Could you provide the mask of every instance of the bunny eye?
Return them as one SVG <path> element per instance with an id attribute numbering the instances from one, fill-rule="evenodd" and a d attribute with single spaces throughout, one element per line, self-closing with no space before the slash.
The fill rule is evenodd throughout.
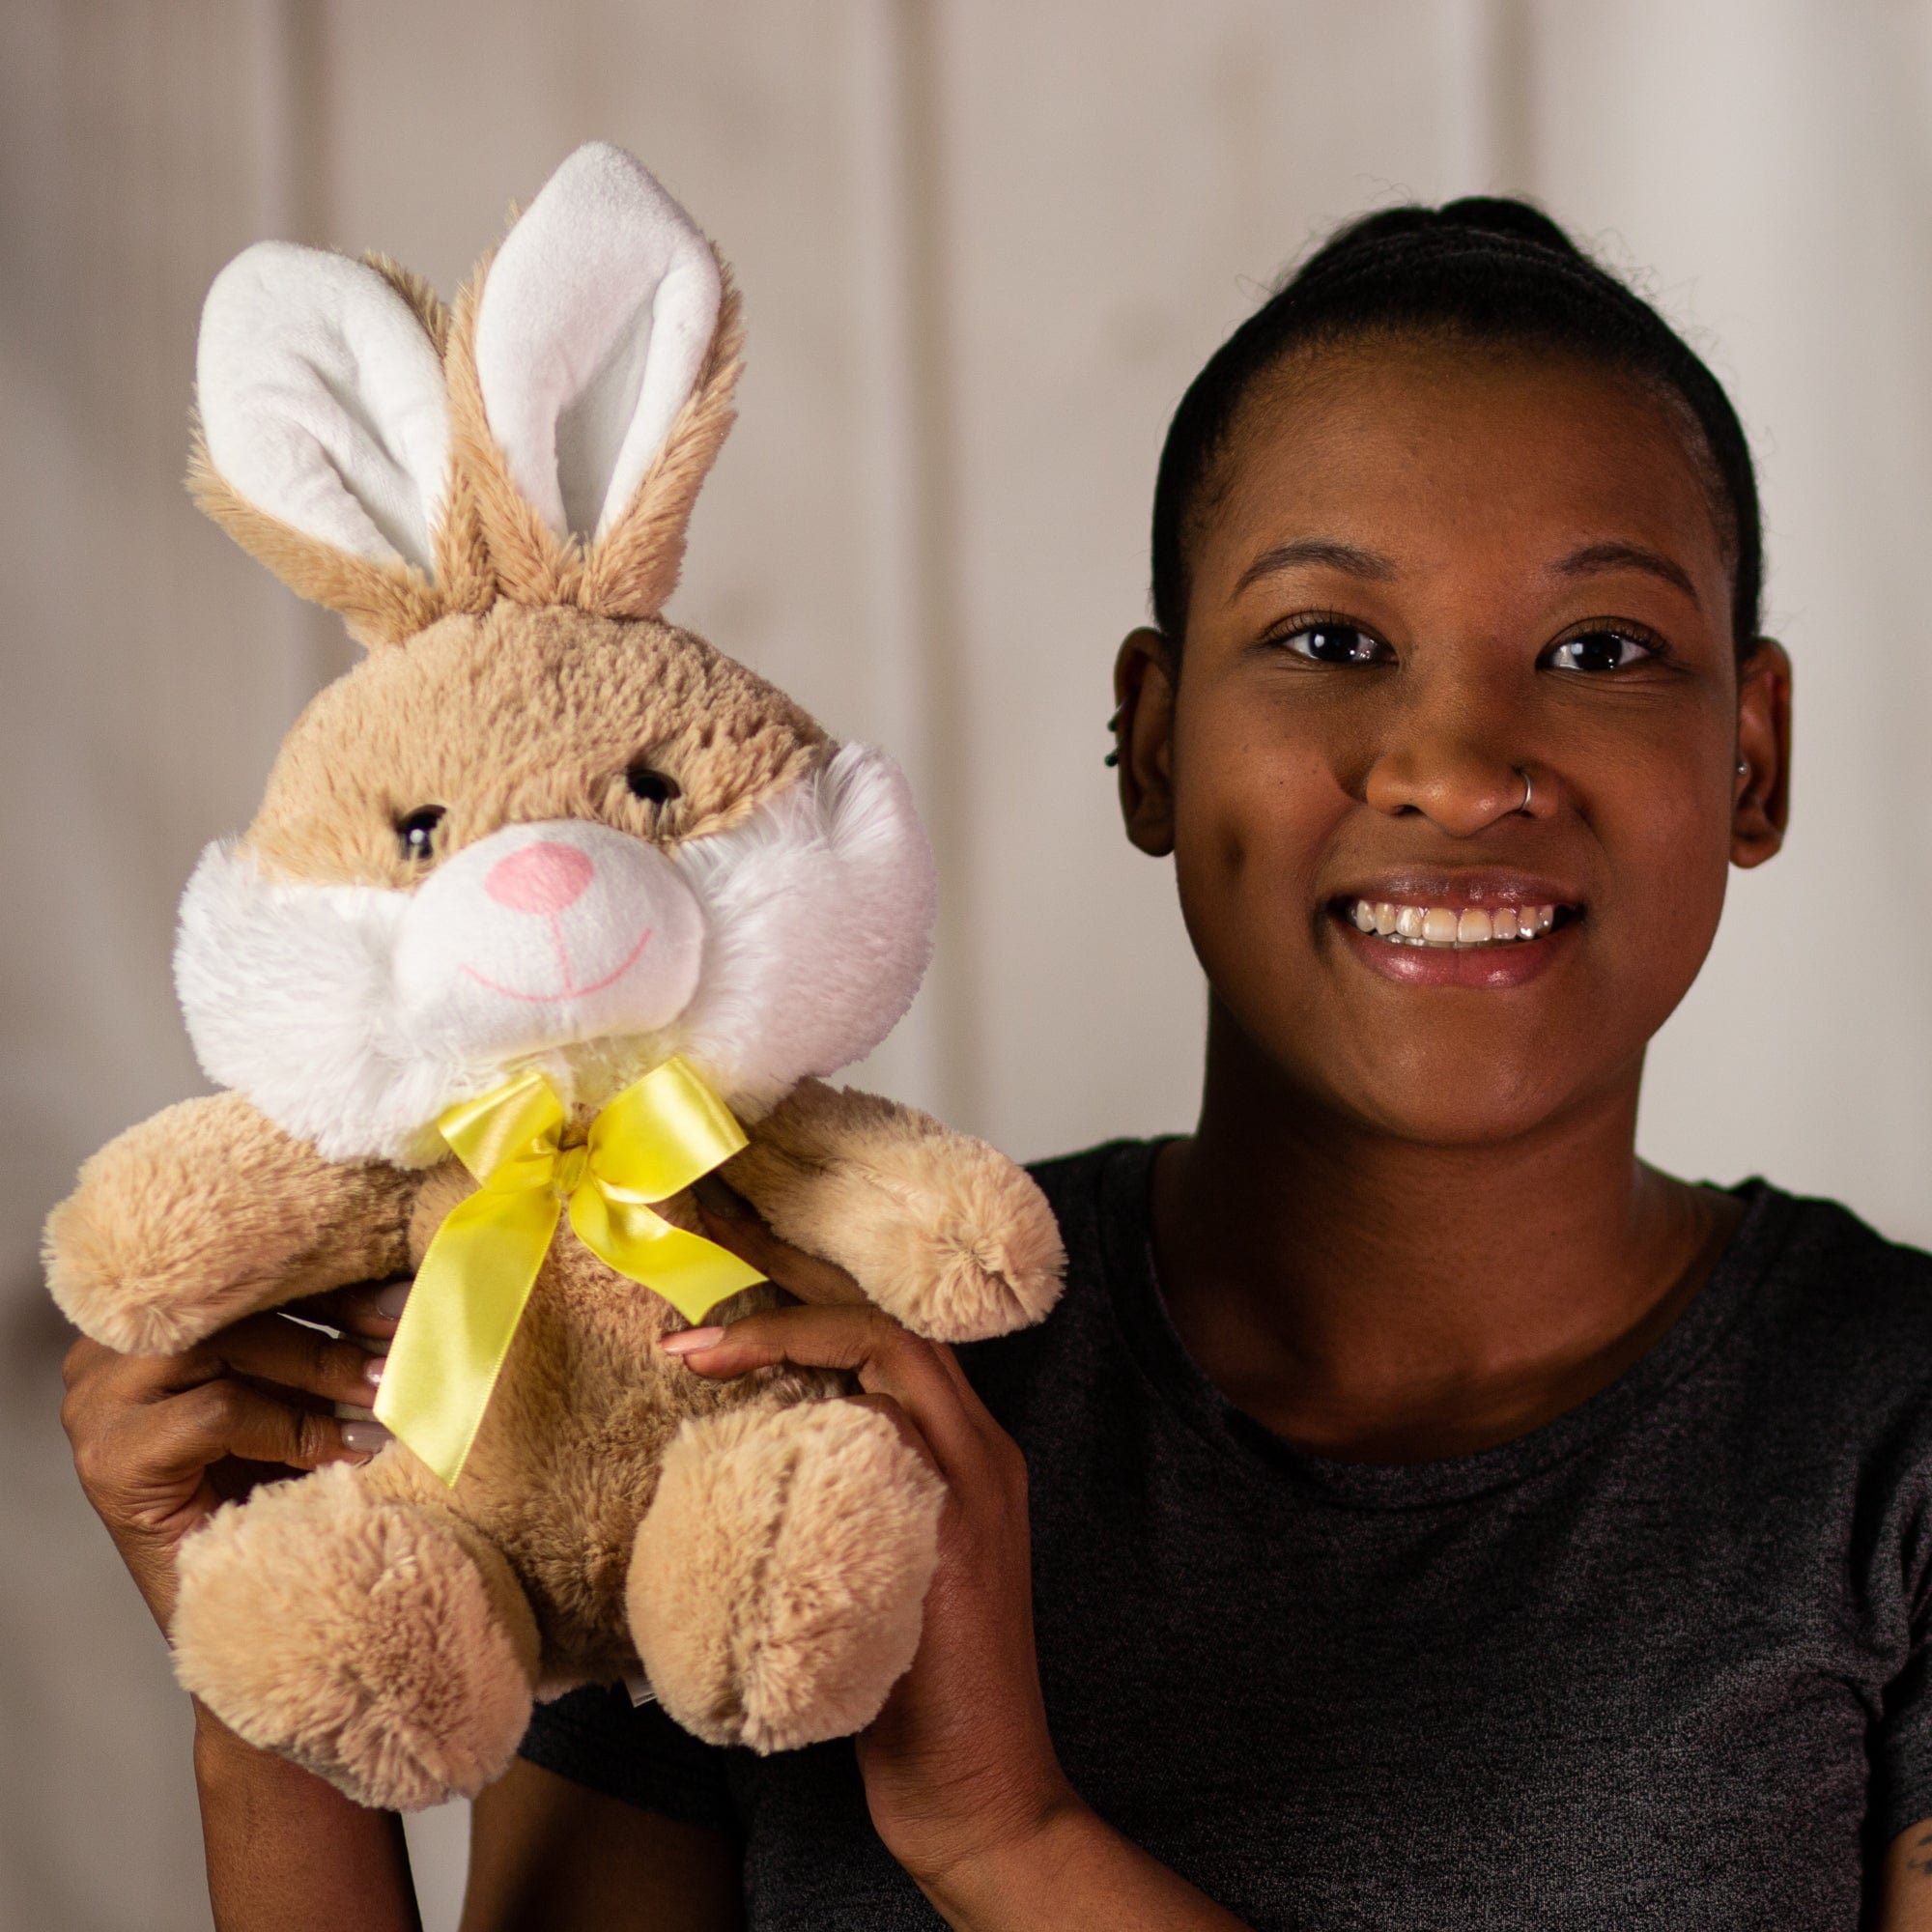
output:
<path id="1" fill-rule="evenodd" d="M 414 860 L 424 860 L 432 856 L 435 831 L 445 815 L 444 809 L 436 805 L 415 809 L 399 819 L 395 827 L 404 857 Z"/>
<path id="2" fill-rule="evenodd" d="M 663 806 L 681 796 L 681 788 L 675 781 L 639 758 L 627 767 L 625 775 L 627 784 L 634 795 L 654 805 Z"/>

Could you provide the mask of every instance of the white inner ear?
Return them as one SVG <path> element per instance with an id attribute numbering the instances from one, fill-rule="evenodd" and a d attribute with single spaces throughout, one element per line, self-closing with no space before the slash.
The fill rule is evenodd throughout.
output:
<path id="1" fill-rule="evenodd" d="M 338 550 L 384 564 L 404 560 L 430 574 L 448 461 L 448 414 L 440 358 L 412 309 L 375 270 L 341 255 L 270 241 L 247 248 L 217 275 L 204 305 L 197 355 L 198 402 L 211 461 L 226 481 L 256 506 Z"/>
<path id="2" fill-rule="evenodd" d="M 608 144 L 591 142 L 568 156 L 512 229 L 489 270 L 477 314 L 474 355 L 486 413 L 519 489 L 559 536 L 596 537 L 622 513 L 696 383 L 716 328 L 723 285 L 713 251 L 682 209 L 631 156 Z"/>

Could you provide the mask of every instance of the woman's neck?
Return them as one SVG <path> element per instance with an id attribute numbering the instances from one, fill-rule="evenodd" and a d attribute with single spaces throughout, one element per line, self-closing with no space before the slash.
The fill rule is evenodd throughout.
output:
<path id="1" fill-rule="evenodd" d="M 1198 1133 L 1164 1150 L 1154 1171 L 1153 1243 L 1165 1301 L 1189 1351 L 1234 1403 L 1278 1432 L 1325 1455 L 1396 1463 L 1459 1454 L 1514 1437 L 1565 1411 L 1622 1373 L 1661 1336 L 1701 1287 L 1742 1211 L 1730 1197 L 1677 1181 L 1637 1161 L 1634 1144 L 1638 1073 L 1507 1144 L 1443 1148 L 1382 1135 L 1294 1094 L 1220 1010 L 1215 1012 Z"/>

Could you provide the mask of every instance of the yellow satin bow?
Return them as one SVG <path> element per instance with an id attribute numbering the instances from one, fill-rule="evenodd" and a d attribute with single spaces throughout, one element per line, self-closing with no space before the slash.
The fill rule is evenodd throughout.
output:
<path id="1" fill-rule="evenodd" d="M 684 1061 L 673 1057 L 613 1097 L 592 1120 L 584 1146 L 560 1147 L 566 1110 L 544 1075 L 531 1070 L 439 1117 L 439 1129 L 480 1186 L 450 1212 L 429 1244 L 391 1347 L 375 1406 L 376 1416 L 446 1484 L 453 1487 L 463 1468 L 564 1206 L 579 1238 L 617 1272 L 651 1288 L 696 1323 L 718 1300 L 765 1278 L 724 1248 L 667 1222 L 648 1205 L 670 1198 L 747 1145 L 743 1130 L 719 1096 Z"/>

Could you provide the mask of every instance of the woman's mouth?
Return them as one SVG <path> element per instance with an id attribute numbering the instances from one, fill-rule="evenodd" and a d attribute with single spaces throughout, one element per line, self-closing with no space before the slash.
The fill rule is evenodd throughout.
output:
<path id="1" fill-rule="evenodd" d="M 1327 902 L 1326 911 L 1348 952 L 1382 980 L 1413 987 L 1512 988 L 1541 978 L 1573 951 L 1585 911 L 1581 901 L 1560 898 L 1552 881 L 1474 875 L 1463 879 L 1412 880 L 1402 896 L 1392 879 L 1381 889 L 1390 895 L 1350 893 Z"/>
<path id="2" fill-rule="evenodd" d="M 1580 909 L 1558 903 L 1505 905 L 1490 907 L 1445 905 L 1357 897 L 1337 903 L 1336 910 L 1362 933 L 1401 946 L 1467 949 L 1538 941 L 1575 920 Z"/>

